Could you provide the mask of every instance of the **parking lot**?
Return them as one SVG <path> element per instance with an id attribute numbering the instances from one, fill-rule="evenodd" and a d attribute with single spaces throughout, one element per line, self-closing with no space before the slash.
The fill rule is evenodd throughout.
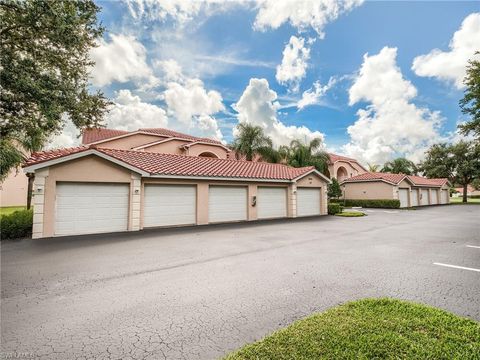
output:
<path id="1" fill-rule="evenodd" d="M 327 217 L 163 230 L 153 230 L 136 233 L 6 242 L 1 245 L 1 329 L 3 354 L 23 354 L 34 358 L 57 359 L 162 359 L 207 359 L 216 358 L 307 315 L 350 300 L 368 297 L 392 297 L 429 304 L 480 321 L 480 206 L 433 206 L 417 210 L 368 210 L 368 217 L 352 218 Z"/>

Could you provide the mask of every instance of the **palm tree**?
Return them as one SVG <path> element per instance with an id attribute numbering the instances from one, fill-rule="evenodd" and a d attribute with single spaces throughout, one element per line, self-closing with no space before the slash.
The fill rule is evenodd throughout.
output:
<path id="1" fill-rule="evenodd" d="M 288 155 L 288 163 L 290 166 L 297 167 L 313 166 L 319 171 L 323 173 L 327 172 L 328 166 L 328 162 L 329 158 L 327 152 L 324 151 L 322 145 L 322 138 L 315 138 L 308 143 L 304 143 L 298 140 L 293 140 L 290 145 L 290 149 Z"/>
<path id="2" fill-rule="evenodd" d="M 260 154 L 262 159 L 263 160 L 270 163 L 287 163 L 290 150 L 291 149 L 287 146 L 283 145 L 277 149 L 270 147 L 261 148 L 259 151 Z"/>
<path id="3" fill-rule="evenodd" d="M 368 171 L 371 172 L 378 172 L 380 168 L 380 165 L 376 164 L 372 164 L 368 163 L 367 165 L 368 167 Z"/>
<path id="4" fill-rule="evenodd" d="M 405 158 L 397 158 L 393 160 L 392 161 L 386 162 L 381 170 L 381 172 L 387 172 L 399 174 L 414 175 L 418 172 L 418 170 L 415 164 L 411 161 Z"/>
<path id="5" fill-rule="evenodd" d="M 237 125 L 238 136 L 237 134 L 232 145 L 233 150 L 235 150 L 237 154 L 245 156 L 247 161 L 252 161 L 256 155 L 260 155 L 264 154 L 268 157 L 272 149 L 272 141 L 269 137 L 265 135 L 263 129 L 259 126 L 243 123 Z"/>

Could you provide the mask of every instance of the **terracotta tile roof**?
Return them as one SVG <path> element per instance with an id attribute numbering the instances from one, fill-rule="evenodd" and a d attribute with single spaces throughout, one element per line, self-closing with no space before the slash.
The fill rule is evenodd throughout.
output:
<path id="1" fill-rule="evenodd" d="M 262 162 L 254 162 L 224 159 L 220 159 L 148 152 L 128 150 L 121 150 L 82 146 L 77 148 L 72 148 L 50 151 L 33 153 L 24 165 L 29 166 L 87 150 L 93 149 L 143 171 L 151 174 L 160 175 L 212 177 L 245 178 L 263 179 L 272 180 L 292 180 L 311 171 L 314 167 L 293 168 L 282 164 L 274 164 Z"/>
<path id="2" fill-rule="evenodd" d="M 433 178 L 431 179 L 423 177 L 417 176 L 413 176 L 409 175 L 408 177 L 415 185 L 424 186 L 442 186 L 448 182 L 448 179 L 444 178 Z"/>
<path id="3" fill-rule="evenodd" d="M 122 135 L 129 133 L 128 131 L 111 129 L 101 128 L 96 129 L 84 129 L 82 136 L 82 144 L 88 144 L 102 140 Z"/>
<path id="4" fill-rule="evenodd" d="M 162 136 L 171 137 L 178 137 L 194 141 L 199 141 L 212 143 L 224 145 L 219 141 L 207 138 L 197 137 L 190 135 L 174 131 L 169 129 L 161 128 L 143 128 L 138 130 L 139 131 L 146 132 Z"/>
<path id="5" fill-rule="evenodd" d="M 342 182 L 359 182 L 377 180 L 381 180 L 396 184 L 400 183 L 406 176 L 405 174 L 380 173 L 366 172 L 368 173 L 361 174 L 347 179 Z"/>
<path id="6" fill-rule="evenodd" d="M 329 158 L 331 163 L 336 163 L 334 162 L 343 160 L 344 161 L 357 162 L 357 160 L 352 158 L 347 157 L 340 155 L 332 153 L 328 153 Z"/>

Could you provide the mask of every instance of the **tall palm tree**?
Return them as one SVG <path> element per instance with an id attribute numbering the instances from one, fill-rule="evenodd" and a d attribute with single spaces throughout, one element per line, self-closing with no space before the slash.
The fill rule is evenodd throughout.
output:
<path id="1" fill-rule="evenodd" d="M 323 173 L 327 172 L 328 166 L 328 159 L 329 161 L 328 153 L 323 150 L 321 138 L 315 138 L 308 143 L 304 143 L 298 140 L 293 140 L 290 145 L 290 149 L 288 155 L 288 164 L 294 167 L 298 167 L 313 166 L 319 171 Z"/>
<path id="2" fill-rule="evenodd" d="M 367 165 L 368 167 L 368 171 L 371 172 L 378 172 L 380 168 L 380 165 L 376 164 L 372 164 L 368 163 Z"/>
<path id="3" fill-rule="evenodd" d="M 272 149 L 272 140 L 267 136 L 265 134 L 263 130 L 260 126 L 256 126 L 244 123 L 239 123 L 237 127 L 238 134 L 235 138 L 232 147 L 236 152 L 237 154 L 245 156 L 247 161 L 252 161 L 256 155 L 264 155 L 268 157 L 273 154 Z"/>
<path id="4" fill-rule="evenodd" d="M 387 162 L 386 162 L 381 170 L 381 172 L 387 172 L 399 174 L 400 173 L 408 175 L 415 175 L 418 171 L 418 170 L 415 164 L 411 161 L 405 158 L 397 158 L 391 161 Z"/>

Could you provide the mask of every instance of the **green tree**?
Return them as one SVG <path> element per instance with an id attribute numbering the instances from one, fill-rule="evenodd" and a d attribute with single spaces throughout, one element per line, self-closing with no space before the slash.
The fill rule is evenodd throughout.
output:
<path id="1" fill-rule="evenodd" d="M 372 164 L 368 163 L 367 165 L 368 167 L 368 171 L 371 172 L 378 172 L 380 168 L 380 165 L 376 164 Z"/>
<path id="2" fill-rule="evenodd" d="M 89 51 L 103 33 L 104 29 L 97 23 L 97 13 L 99 9 L 92 0 L 75 1 L 63 0 L 50 1 L 40 0 L 0 0 L 0 34 L 1 38 L 0 73 L 0 139 L 0 181 L 5 178 L 10 170 L 20 164 L 24 157 L 22 149 L 28 152 L 41 149 L 50 136 L 60 132 L 65 124 L 65 119 L 69 117 L 79 129 L 101 126 L 103 116 L 110 103 L 100 91 L 91 94 L 88 90 L 88 81 L 89 69 L 93 64 L 89 57 Z"/>
<path id="3" fill-rule="evenodd" d="M 460 184 L 463 188 L 463 202 L 467 203 L 467 186 L 476 179 L 480 178 L 480 144 L 474 142 L 460 141 L 459 143 L 450 145 L 446 144 L 437 144 L 432 146 L 426 153 L 426 157 L 420 168 L 428 178 L 440 178 L 444 177 L 449 179 L 452 184 Z"/>
<path id="4" fill-rule="evenodd" d="M 414 163 L 411 161 L 407 159 L 403 158 L 397 158 L 393 160 L 385 163 L 382 168 L 380 172 L 386 172 L 400 174 L 400 173 L 409 175 L 413 175 L 417 173 L 417 169 Z"/>
<path id="5" fill-rule="evenodd" d="M 458 102 L 463 113 L 471 116 L 471 120 L 459 126 L 462 133 L 466 135 L 471 132 L 473 132 L 477 138 L 480 138 L 480 60 L 470 60 L 467 69 L 466 76 L 464 79 L 464 83 L 466 87 L 463 98 Z M 476 55 L 480 54 L 477 50 Z"/>
<path id="6" fill-rule="evenodd" d="M 341 197 L 342 195 L 342 191 L 339 183 L 337 179 L 335 178 L 333 178 L 328 186 L 328 198 L 331 199 L 337 199 Z"/>
<path id="7" fill-rule="evenodd" d="M 328 154 L 323 149 L 322 143 L 322 139 L 316 138 L 306 144 L 298 140 L 294 140 L 291 142 L 289 151 L 287 159 L 289 165 L 296 167 L 314 166 L 319 172 L 325 173 L 328 169 L 328 164 L 329 158 Z"/>
<path id="8" fill-rule="evenodd" d="M 235 138 L 232 147 L 236 151 L 237 155 L 244 155 L 247 161 L 252 161 L 256 155 L 260 156 L 265 155 L 266 157 L 271 156 L 273 157 L 272 144 L 272 140 L 266 135 L 261 127 L 245 123 L 241 123 L 237 125 L 237 130 L 238 134 Z"/>

